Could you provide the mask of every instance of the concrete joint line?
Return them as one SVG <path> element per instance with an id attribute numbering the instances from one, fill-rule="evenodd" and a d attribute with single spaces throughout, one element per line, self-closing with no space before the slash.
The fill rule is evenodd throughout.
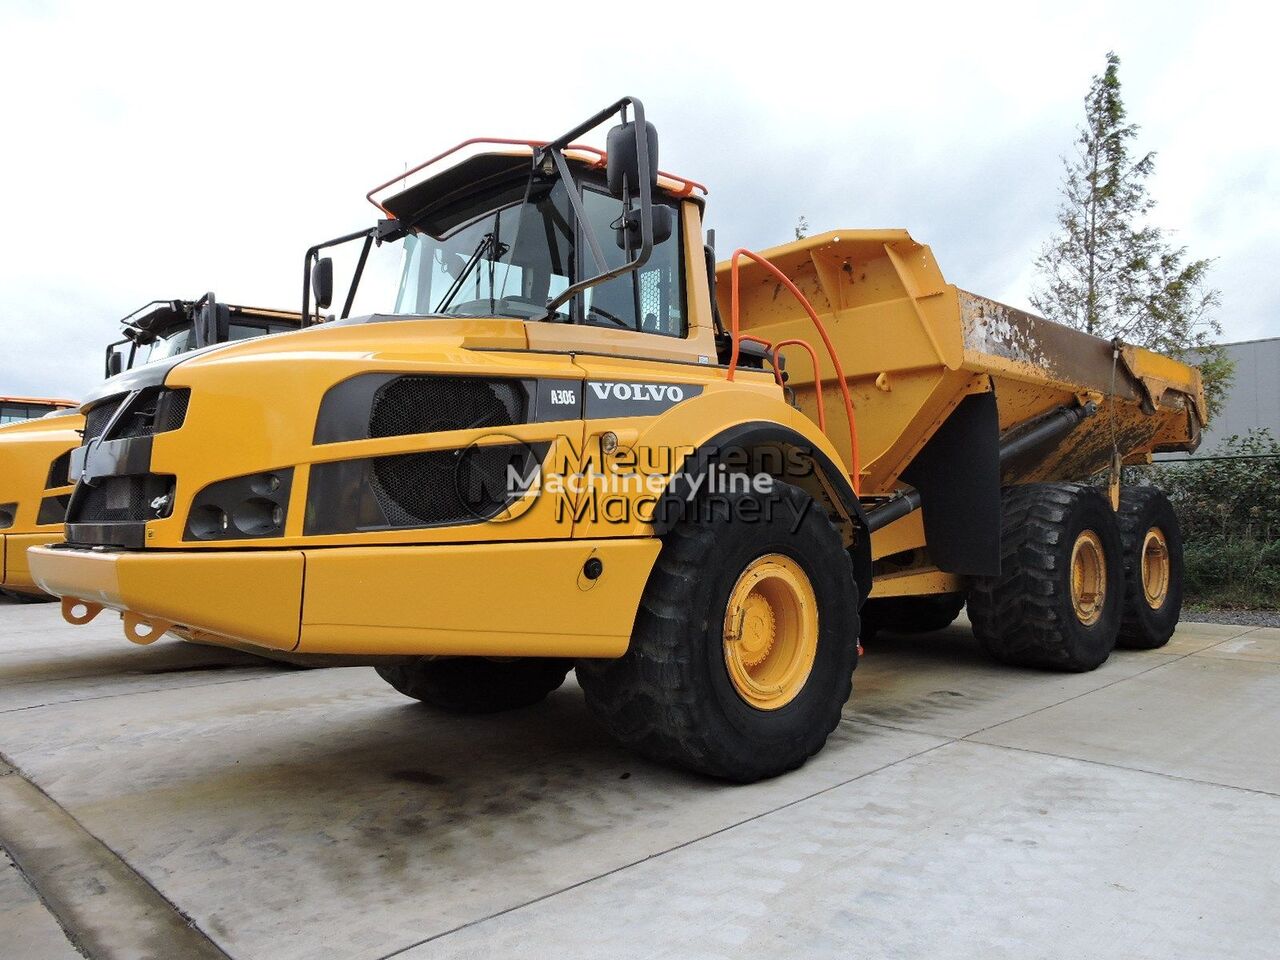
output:
<path id="1" fill-rule="evenodd" d="M 88 958 L 189 958 L 193 960 L 227 960 L 227 955 L 147 881 L 11 765 L 0 758 L 0 842 L 75 947 Z"/>

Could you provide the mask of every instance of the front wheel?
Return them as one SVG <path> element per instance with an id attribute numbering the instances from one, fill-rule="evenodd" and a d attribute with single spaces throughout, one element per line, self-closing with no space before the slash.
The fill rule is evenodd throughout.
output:
<path id="1" fill-rule="evenodd" d="M 481 657 L 423 658 L 410 663 L 376 668 L 378 675 L 402 694 L 452 713 L 471 714 L 493 713 L 537 704 L 562 685 L 572 664 L 570 660 L 554 658 L 489 659 Z"/>
<path id="2" fill-rule="evenodd" d="M 799 489 L 778 481 L 769 496 L 734 495 L 703 505 L 668 534 L 642 598 L 629 650 L 621 659 L 578 661 L 578 677 L 589 705 L 617 740 L 647 757 L 732 781 L 750 782 L 792 770 L 822 748 L 850 694 L 859 633 L 858 592 L 840 535 L 817 504 Z"/>

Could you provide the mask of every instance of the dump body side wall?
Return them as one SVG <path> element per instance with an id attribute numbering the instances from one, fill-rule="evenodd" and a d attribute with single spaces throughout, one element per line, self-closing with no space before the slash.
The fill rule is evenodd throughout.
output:
<path id="1" fill-rule="evenodd" d="M 966 395 L 992 390 L 996 393 L 1002 432 L 1086 395 L 1093 395 L 1104 410 L 1063 443 L 1042 453 L 1033 463 L 1014 464 L 1002 477 L 1005 483 L 1084 478 L 1107 465 L 1114 445 L 1129 460 L 1160 450 L 1194 448 L 1203 414 L 1199 375 L 1193 368 L 1142 350 L 1114 351 L 1109 342 L 947 285 L 928 247 L 914 242 L 904 230 L 830 232 L 763 253 L 802 290 L 826 325 L 845 371 L 856 413 L 864 495 L 888 494 L 900 486 L 900 474 Z M 744 261 L 740 269 L 741 329 L 771 341 L 799 337 L 818 344 L 818 337 L 801 309 L 766 272 Z M 819 351 L 829 435 L 845 457 L 849 455 L 833 364 Z M 797 349 L 788 352 L 790 382 L 801 410 L 816 418 L 817 400 L 808 359 Z M 717 293 L 723 314 L 731 310 L 728 264 L 720 264 Z"/>

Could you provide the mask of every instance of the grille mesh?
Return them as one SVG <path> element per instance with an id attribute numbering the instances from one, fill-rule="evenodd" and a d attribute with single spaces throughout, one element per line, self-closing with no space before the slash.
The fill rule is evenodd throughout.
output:
<path id="1" fill-rule="evenodd" d="M 110 438 L 115 439 L 143 437 L 178 429 L 184 421 L 190 393 L 188 389 L 153 388 L 143 392 L 135 401 Z"/>
<path id="2" fill-rule="evenodd" d="M 660 270 L 651 270 L 639 275 L 639 291 L 640 297 L 641 319 L 644 330 L 655 330 L 664 317 L 662 306 L 662 274 Z"/>
<path id="3" fill-rule="evenodd" d="M 524 389 L 518 381 L 452 377 L 404 376 L 387 383 L 375 394 L 369 425 L 369 437 L 376 438 L 457 430 L 507 426 L 525 421 L 527 400 Z"/>
<path id="4" fill-rule="evenodd" d="M 83 495 L 76 500 L 74 517 L 67 517 L 70 523 L 139 523 L 157 516 L 150 506 L 151 500 L 166 493 L 173 478 L 150 474 L 151 475 L 106 477 L 100 480 L 93 486 L 83 486 Z"/>
<path id="5" fill-rule="evenodd" d="M 117 396 L 96 405 L 86 413 L 86 421 L 83 436 L 83 442 L 87 443 L 101 436 L 112 417 L 123 401 L 124 396 Z"/>
<path id="6" fill-rule="evenodd" d="M 508 467 L 514 467 L 523 478 L 537 465 L 537 452 L 522 443 L 388 456 L 373 459 L 374 493 L 390 525 L 400 527 L 465 523 L 488 519 L 499 513 L 512 499 L 508 484 Z"/>

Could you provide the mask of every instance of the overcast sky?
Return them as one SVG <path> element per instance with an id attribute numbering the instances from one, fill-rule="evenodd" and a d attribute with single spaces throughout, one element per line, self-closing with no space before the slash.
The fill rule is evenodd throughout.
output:
<path id="1" fill-rule="evenodd" d="M 217 4 L 43 3 L 3 0 L 0 17 L 0 394 L 79 395 L 102 376 L 102 347 L 117 336 L 117 319 L 152 298 L 193 298 L 212 289 L 222 301 L 299 308 L 302 254 L 308 244 L 369 225 L 375 213 L 362 197 L 370 186 L 468 136 L 552 137 L 624 93 L 640 97 L 661 134 L 662 166 L 709 184 L 709 218 L 721 250 L 784 242 L 802 213 L 813 228 L 904 227 L 932 248 L 948 280 L 1023 307 L 1033 286 L 1032 259 L 1053 228 L 1063 153 L 1070 152 L 1087 85 L 1110 48 L 1121 54 L 1125 101 L 1141 130 L 1139 148 L 1157 150 L 1157 219 L 1196 255 L 1218 257 L 1212 278 L 1223 294 L 1220 316 L 1227 341 L 1280 335 L 1280 127 L 1274 121 L 1277 83 L 1271 8 L 1259 3 L 1099 3 L 753 5 L 457 3 Z M 366 310 L 388 305 L 395 295 L 385 267 L 361 297 Z"/>

